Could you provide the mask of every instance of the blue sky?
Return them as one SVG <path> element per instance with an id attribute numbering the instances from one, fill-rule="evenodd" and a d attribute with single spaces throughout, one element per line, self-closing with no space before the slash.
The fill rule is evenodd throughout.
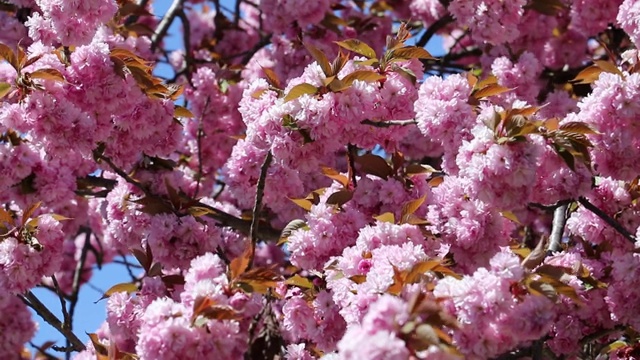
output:
<path id="1" fill-rule="evenodd" d="M 90 282 L 91 286 L 83 285 L 81 289 L 73 325 L 74 331 L 84 343 L 89 340 L 86 333 L 92 333 L 101 325 L 105 318 L 105 310 L 106 300 L 95 303 L 107 289 L 114 285 L 128 280 L 129 276 L 124 266 L 117 264 L 107 264 L 100 270 L 95 269 L 94 274 Z M 41 325 L 33 341 L 36 345 L 40 345 L 48 341 L 55 341 L 57 345 L 64 346 L 64 337 L 34 314 L 34 319 Z M 55 294 L 45 289 L 33 289 L 34 293 L 53 313 L 62 318 L 59 299 Z M 176 49 L 182 46 L 181 41 L 179 21 L 175 21 L 169 31 L 169 35 L 166 41 L 169 49 Z M 442 44 L 440 37 L 434 37 L 426 48 L 434 55 L 443 55 Z M 159 15 L 164 14 L 170 5 L 172 1 L 164 0 L 154 2 L 154 12 Z M 160 66 L 157 70 L 157 76 L 171 77 L 170 69 L 165 66 Z M 232 0 L 223 0 L 222 4 L 228 6 L 235 2 Z"/>

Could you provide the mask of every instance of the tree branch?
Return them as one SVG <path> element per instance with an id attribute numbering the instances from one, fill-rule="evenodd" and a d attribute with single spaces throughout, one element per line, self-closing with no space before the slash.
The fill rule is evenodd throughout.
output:
<path id="1" fill-rule="evenodd" d="M 30 291 L 23 295 L 18 295 L 21 300 L 28 306 L 32 308 L 42 319 L 60 332 L 71 344 L 74 351 L 84 351 L 86 348 L 80 339 L 55 316 L 31 291 Z"/>
<path id="2" fill-rule="evenodd" d="M 174 20 L 178 13 L 178 12 L 182 10 L 184 0 L 174 0 L 170 7 L 160 22 L 154 33 L 151 38 L 151 50 L 155 52 L 159 44 L 165 36 L 170 26 Z"/>
<path id="3" fill-rule="evenodd" d="M 567 218 L 568 204 L 561 204 L 555 208 L 554 213 L 551 232 L 548 246 L 547 250 L 551 252 L 555 252 L 560 251 L 561 247 L 560 246 Z"/>
<path id="4" fill-rule="evenodd" d="M 203 118 L 207 112 L 210 101 L 210 97 L 207 97 L 201 116 L 200 116 L 197 133 L 197 143 L 198 151 L 197 149 L 198 165 L 198 172 L 197 179 L 196 188 L 194 192 L 193 199 L 197 199 L 200 188 L 202 177 L 204 176 L 203 172 L 202 157 L 202 137 L 204 132 L 203 129 Z"/>
<path id="5" fill-rule="evenodd" d="M 250 226 L 251 245 L 252 247 L 251 256 L 249 264 L 250 269 L 253 263 L 258 236 L 259 214 L 262 207 L 262 202 L 268 169 L 272 161 L 272 155 L 271 151 L 268 151 L 260 170 L 260 175 L 256 187 L 255 201 L 252 213 L 252 218 Z"/>
<path id="6" fill-rule="evenodd" d="M 454 20 L 451 14 L 447 13 L 447 14 L 439 19 L 435 22 L 430 25 L 420 39 L 416 42 L 416 46 L 421 47 L 426 46 L 429 41 L 436 33 Z"/>
<path id="7" fill-rule="evenodd" d="M 413 125 L 417 124 L 417 121 L 413 119 L 409 120 L 392 120 L 376 122 L 368 119 L 364 119 L 366 120 L 361 121 L 361 124 L 370 125 L 376 127 L 383 128 L 387 128 L 393 126 L 406 126 Z"/>
<path id="8" fill-rule="evenodd" d="M 636 240 L 634 236 L 627 230 L 617 221 L 593 204 L 587 199 L 584 197 L 580 197 L 578 200 L 580 204 L 600 218 L 613 228 L 619 233 L 632 243 L 635 244 Z"/>

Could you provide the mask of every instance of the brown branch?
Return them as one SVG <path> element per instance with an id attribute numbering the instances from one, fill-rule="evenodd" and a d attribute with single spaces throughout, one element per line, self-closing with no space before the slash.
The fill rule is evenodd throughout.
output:
<path id="1" fill-rule="evenodd" d="M 367 119 L 362 121 L 361 120 L 361 124 L 370 125 L 376 127 L 383 128 L 387 128 L 393 126 L 406 126 L 413 125 L 417 124 L 417 121 L 413 119 L 409 120 L 393 120 L 383 121 L 377 122 Z"/>
<path id="2" fill-rule="evenodd" d="M 194 206 L 200 207 L 209 210 L 205 215 L 221 223 L 222 226 L 228 226 L 246 235 L 251 235 L 251 221 L 241 219 L 202 202 L 195 202 Z M 132 184 L 142 191 L 147 196 L 161 199 L 161 197 L 151 192 L 145 185 L 134 179 L 121 169 L 116 166 L 107 156 L 97 154 L 97 158 L 108 164 L 111 169 L 117 174 L 125 179 L 128 183 Z M 280 232 L 269 227 L 265 229 L 258 231 L 258 236 L 266 240 L 277 240 L 280 236 Z"/>
<path id="3" fill-rule="evenodd" d="M 174 0 L 170 7 L 163 17 L 151 38 L 151 50 L 154 51 L 156 50 L 159 44 L 165 36 L 170 26 L 178 14 L 179 11 L 182 11 L 183 5 L 184 0 Z"/>
<path id="4" fill-rule="evenodd" d="M 420 39 L 416 42 L 416 46 L 421 47 L 426 46 L 429 41 L 436 33 L 454 20 L 451 14 L 447 13 L 447 14 L 439 19 L 435 22 L 430 25 Z"/>
<path id="5" fill-rule="evenodd" d="M 210 97 L 207 97 L 201 116 L 200 116 L 197 133 L 197 143 L 198 151 L 197 149 L 198 163 L 198 171 L 196 187 L 193 197 L 193 199 L 197 199 L 201 183 L 201 180 L 204 175 L 203 173 L 202 156 L 202 137 L 204 132 L 203 129 L 203 119 L 208 109 L 210 102 Z"/>
<path id="6" fill-rule="evenodd" d="M 568 204 L 561 204 L 555 208 L 554 213 L 551 232 L 548 246 L 547 250 L 551 252 L 555 252 L 560 251 L 561 247 L 560 246 L 567 218 Z"/>
<path id="7" fill-rule="evenodd" d="M 190 42 L 191 42 L 190 36 L 191 32 L 190 23 L 183 9 L 180 9 L 176 14 L 180 19 L 183 25 L 183 39 L 185 50 L 185 63 L 183 67 L 180 72 L 186 75 L 187 80 L 192 87 L 193 85 L 191 82 L 191 71 L 194 61 Z"/>
<path id="8" fill-rule="evenodd" d="M 350 179 L 353 184 L 353 188 L 357 187 L 357 179 L 355 167 L 355 158 L 357 154 L 357 150 L 356 146 L 350 143 L 347 146 L 347 155 L 348 161 L 349 171 L 351 175 L 351 179 Z M 364 120 L 367 121 L 369 120 Z"/>
<path id="9" fill-rule="evenodd" d="M 30 291 L 23 295 L 18 295 L 21 300 L 28 306 L 34 310 L 44 321 L 52 326 L 62 334 L 69 342 L 72 346 L 71 350 L 80 352 L 85 350 L 86 348 L 80 339 L 55 316 L 31 291 Z"/>
<path id="10" fill-rule="evenodd" d="M 258 232 L 260 211 L 262 207 L 262 203 L 267 174 L 269 168 L 273 157 L 271 151 L 268 151 L 260 170 L 259 178 L 256 187 L 256 192 L 250 227 L 251 247 L 252 245 L 251 257 L 248 265 L 250 269 L 254 261 L 255 249 L 259 235 Z"/>
<path id="11" fill-rule="evenodd" d="M 78 300 L 78 296 L 80 288 L 80 283 L 81 277 L 87 257 L 90 245 L 90 238 L 92 233 L 90 229 L 85 229 L 85 241 L 82 248 L 80 258 L 75 268 L 72 283 L 72 287 L 71 302 L 69 312 L 72 318 L 73 317 Z M 69 329 L 72 329 L 72 324 L 69 324 Z"/>
<path id="12" fill-rule="evenodd" d="M 580 204 L 600 218 L 613 228 L 624 237 L 631 242 L 635 244 L 636 240 L 634 236 L 617 221 L 593 204 L 587 199 L 581 196 L 578 200 Z"/>

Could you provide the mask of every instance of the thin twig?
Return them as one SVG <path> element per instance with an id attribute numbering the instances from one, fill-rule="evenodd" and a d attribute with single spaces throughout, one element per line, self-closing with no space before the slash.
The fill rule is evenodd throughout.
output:
<path id="1" fill-rule="evenodd" d="M 353 188 L 357 187 L 357 180 L 355 168 L 355 158 L 357 154 L 357 150 L 356 146 L 350 143 L 347 146 L 347 154 L 348 164 L 351 176 L 351 181 L 353 184 Z"/>
<path id="2" fill-rule="evenodd" d="M 416 42 L 416 46 L 423 47 L 427 45 L 429 41 L 436 33 L 454 20 L 451 14 L 447 14 L 442 17 L 435 22 L 430 25 L 420 39 Z"/>
<path id="3" fill-rule="evenodd" d="M 39 346 L 34 343 L 30 341 L 29 344 L 31 346 L 37 350 L 38 350 L 38 354 L 36 354 L 34 358 L 37 359 L 41 359 L 42 356 L 49 360 L 60 360 L 55 356 L 47 352 L 45 348 L 41 346 Z"/>
<path id="4" fill-rule="evenodd" d="M 234 24 L 236 28 L 238 27 L 240 18 L 240 11 L 241 3 L 244 1 L 240 0 L 236 0 L 234 12 Z"/>
<path id="5" fill-rule="evenodd" d="M 547 250 L 551 252 L 555 252 L 560 251 L 561 247 L 560 245 L 561 243 L 567 218 L 567 214 L 568 204 L 562 204 L 555 208 L 554 213 L 551 232 L 548 246 Z"/>
<path id="6" fill-rule="evenodd" d="M 73 328 L 73 322 L 72 322 L 77 304 L 78 304 L 81 277 L 84 269 L 84 265 L 86 264 L 87 254 L 89 250 L 91 233 L 91 229 L 86 229 L 85 241 L 82 248 L 80 258 L 76 266 L 74 273 L 72 285 L 72 293 L 70 297 L 69 314 L 70 319 L 69 323 L 65 322 L 66 327 L 71 331 Z M 67 353 L 67 360 L 70 358 L 69 353 Z"/>
<path id="7" fill-rule="evenodd" d="M 184 0 L 174 0 L 170 7 L 163 17 L 151 38 L 151 49 L 154 53 L 160 42 L 165 36 L 170 26 L 174 20 L 178 13 L 182 9 Z"/>
<path id="8" fill-rule="evenodd" d="M 262 206 L 262 202 L 268 169 L 272 161 L 272 155 L 271 151 L 268 151 L 261 168 L 259 178 L 256 187 L 255 201 L 252 213 L 252 218 L 250 228 L 251 243 L 252 249 L 249 265 L 249 269 L 252 265 L 255 253 L 255 249 L 258 238 L 258 229 L 260 213 Z"/>
<path id="9" fill-rule="evenodd" d="M 191 42 L 190 36 L 191 34 L 191 30 L 190 23 L 182 7 L 176 14 L 180 19 L 182 23 L 183 27 L 183 38 L 185 53 L 185 63 L 183 67 L 184 73 L 190 85 L 194 86 L 191 81 L 191 71 L 193 64 L 193 56 L 190 42 Z"/>
<path id="10" fill-rule="evenodd" d="M 112 261 L 115 263 L 119 263 L 125 265 L 125 267 L 128 273 L 132 280 L 133 281 L 138 280 L 137 278 L 133 272 L 132 267 L 136 266 L 134 267 L 142 268 L 141 266 L 135 265 L 128 262 L 124 253 L 120 252 L 119 253 L 123 260 L 121 261 L 116 260 Z"/>
<path id="11" fill-rule="evenodd" d="M 636 240 L 634 236 L 617 221 L 593 204 L 587 199 L 581 196 L 578 200 L 580 204 L 600 218 L 613 228 L 624 237 L 631 242 L 635 244 Z"/>
<path id="12" fill-rule="evenodd" d="M 62 334 L 71 344 L 74 351 L 84 351 L 86 348 L 80 339 L 73 333 L 71 329 L 66 328 L 62 322 L 30 291 L 23 295 L 18 295 L 21 300 L 28 306 L 32 308 L 44 321 L 52 326 Z"/>
<path id="13" fill-rule="evenodd" d="M 264 47 L 270 44 L 271 42 L 271 34 L 270 34 L 266 36 L 263 36 L 260 40 L 253 48 L 246 52 L 245 53 L 242 59 L 241 64 L 243 65 L 247 65 L 249 61 L 250 61 L 254 54 Z"/>
<path id="14" fill-rule="evenodd" d="M 413 125 L 417 124 L 417 121 L 413 119 L 409 120 L 392 120 L 376 122 L 372 121 L 368 119 L 366 119 L 362 121 L 361 120 L 361 124 L 370 125 L 376 127 L 382 128 L 386 128 L 394 126 L 406 126 Z"/>
<path id="15" fill-rule="evenodd" d="M 205 215 L 219 222 L 224 226 L 228 226 L 247 235 L 251 235 L 251 229 L 250 225 L 252 221 L 241 219 L 230 214 L 222 210 L 213 207 L 203 202 L 195 202 L 194 206 L 200 207 L 209 210 Z M 143 191 L 146 196 L 157 198 L 162 198 L 154 194 L 145 186 L 125 173 L 122 169 L 118 168 L 109 158 L 103 155 L 97 155 L 98 158 L 106 162 L 114 172 L 125 179 L 129 183 Z M 259 231 L 259 236 L 267 240 L 276 240 L 280 238 L 280 232 L 270 228 Z"/>
<path id="16" fill-rule="evenodd" d="M 135 186 L 141 190 L 146 194 L 150 192 L 146 187 L 136 180 L 132 178 L 124 171 L 115 165 L 109 157 L 97 153 L 97 158 L 102 161 L 106 162 L 113 171 L 117 174 L 123 178 L 129 183 Z"/>
<path id="17" fill-rule="evenodd" d="M 198 171 L 196 187 L 194 194 L 193 199 L 197 199 L 201 183 L 201 180 L 204 175 L 203 173 L 202 156 L 202 137 L 204 132 L 203 129 L 203 123 L 204 117 L 208 109 L 210 102 L 210 97 L 207 97 L 203 110 L 200 117 L 197 132 L 197 144 L 198 150 L 197 148 L 198 155 L 197 153 L 198 159 Z"/>
<path id="18" fill-rule="evenodd" d="M 63 326 L 71 330 L 73 328 L 69 325 L 72 323 L 71 318 L 67 309 L 66 305 L 66 301 L 61 290 L 58 282 L 54 274 L 51 276 L 54 286 L 55 290 L 59 298 L 64 321 Z M 67 339 L 67 346 L 69 346 L 69 342 Z"/>

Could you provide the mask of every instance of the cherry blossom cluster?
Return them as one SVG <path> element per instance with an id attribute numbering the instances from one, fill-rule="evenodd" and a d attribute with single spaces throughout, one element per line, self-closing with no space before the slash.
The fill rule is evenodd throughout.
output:
<path id="1" fill-rule="evenodd" d="M 307 1 L 295 0 L 223 1 L 174 0 L 166 14 L 153 13 L 159 2 L 124 0 L 9 0 L 0 5 L 0 283 L 0 310 L 12 317 L 0 317 L 0 358 L 28 358 L 25 347 L 38 327 L 28 308 L 62 333 L 67 343 L 35 349 L 37 358 L 67 351 L 75 358 L 196 359 L 208 358 L 371 359 L 609 358 L 633 358 L 640 350 L 640 286 L 640 205 L 640 128 L 636 120 L 640 114 L 640 0 L 493 0 Z M 91 283 L 101 266 L 116 261 L 129 269 L 130 279 L 115 279 L 103 296 L 107 317 L 88 339 L 72 330 L 69 311 L 45 310 L 32 290 L 39 286 L 55 293 L 63 307 L 76 308 L 81 288 Z M 430 54 L 435 37 L 443 41 L 444 56 Z"/>

